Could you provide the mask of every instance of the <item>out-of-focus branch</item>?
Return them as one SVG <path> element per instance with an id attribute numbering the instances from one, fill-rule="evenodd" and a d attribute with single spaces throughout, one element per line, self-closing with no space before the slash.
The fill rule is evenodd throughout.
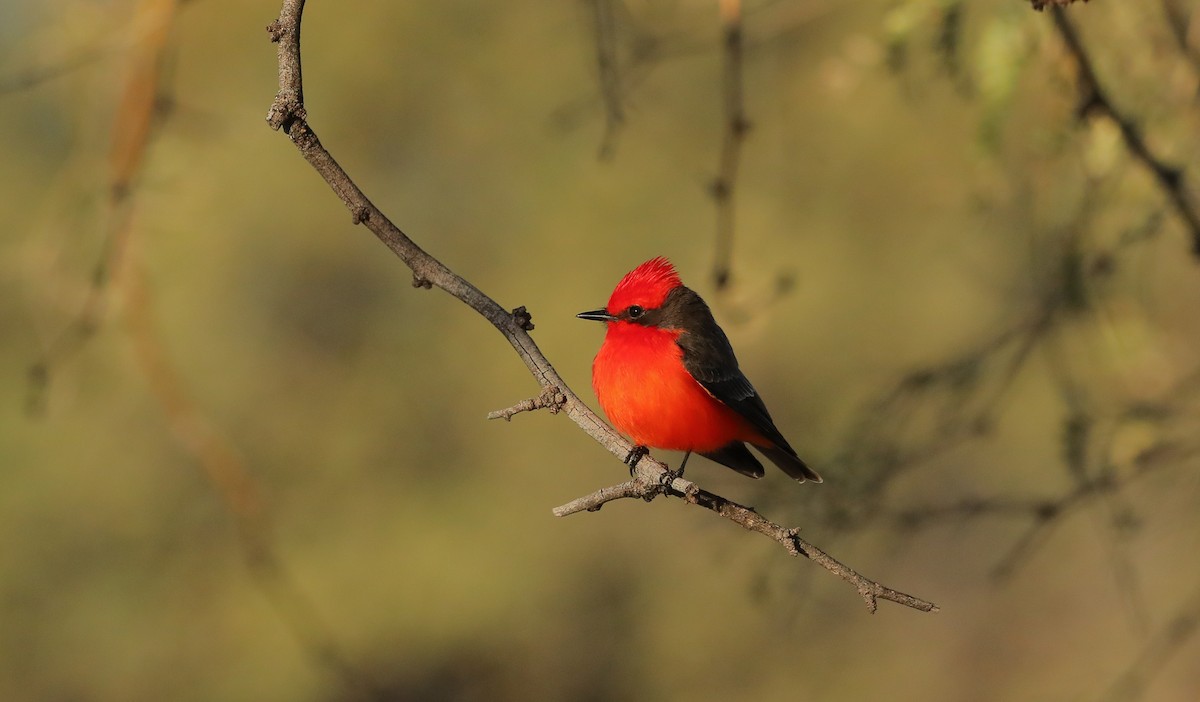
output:
<path id="1" fill-rule="evenodd" d="M 193 461 L 232 521 L 251 577 L 307 654 L 337 674 L 349 688 L 367 698 L 378 697 L 377 686 L 344 655 L 315 606 L 299 588 L 278 553 L 268 511 L 260 491 L 240 452 L 208 419 L 177 371 L 154 321 L 153 296 L 133 252 L 136 233 L 137 195 L 136 185 L 155 137 L 163 94 L 162 77 L 164 62 L 172 47 L 171 32 L 179 7 L 177 0 L 141 0 L 130 22 L 136 29 L 128 50 L 127 69 L 110 136 L 105 246 L 80 312 L 30 369 L 30 408 L 37 410 L 44 401 L 53 372 L 87 343 L 103 321 L 110 296 L 123 293 L 123 311 L 140 372 L 146 377 L 150 389 L 176 441 Z"/>
<path id="2" fill-rule="evenodd" d="M 1162 0 L 1163 10 L 1172 36 L 1182 54 L 1192 66 L 1194 70 L 1200 70 L 1200 52 L 1193 46 L 1189 36 L 1192 19 L 1191 10 L 1181 6 L 1180 0 Z"/>
<path id="3" fill-rule="evenodd" d="M 1132 664 L 1124 671 L 1102 698 L 1102 702 L 1133 702 L 1142 698 L 1148 685 L 1167 662 L 1195 637 L 1200 629 L 1200 589 L 1197 589 L 1162 628 L 1154 634 Z"/>
<path id="4" fill-rule="evenodd" d="M 75 54 L 59 60 L 30 68 L 16 74 L 0 77 L 0 97 L 33 89 L 51 81 L 71 73 L 97 61 L 107 52 L 103 49 L 84 49 Z"/>
<path id="5" fill-rule="evenodd" d="M 105 318 L 111 281 L 122 273 L 132 227 L 128 224 L 132 216 L 131 205 L 126 196 L 114 194 L 107 202 L 107 213 L 104 219 L 106 228 L 102 253 L 93 270 L 90 282 L 82 304 L 75 316 L 67 325 L 46 347 L 39 358 L 32 363 L 28 370 L 28 386 L 26 410 L 31 416 L 41 415 L 48 400 L 49 387 L 54 373 L 84 347 L 94 335 Z"/>
<path id="6" fill-rule="evenodd" d="M 350 211 L 353 223 L 365 225 L 413 271 L 414 279 L 423 287 L 436 286 L 458 299 L 489 321 L 510 343 L 545 393 L 554 392 L 552 406 L 560 409 L 585 432 L 614 455 L 624 459 L 634 446 L 608 426 L 570 389 L 542 353 L 527 331 L 532 328 L 529 315 L 522 307 L 510 312 L 419 247 L 372 203 L 324 147 L 306 120 L 301 69 L 301 23 L 305 0 L 284 0 L 279 18 L 266 27 L 273 41 L 278 44 L 279 90 L 266 118 L 271 127 L 284 132 Z M 649 497 L 666 483 L 684 495 L 689 503 L 701 505 L 751 530 L 776 538 L 794 553 L 812 559 L 854 585 L 871 608 L 879 597 L 925 611 L 935 611 L 934 604 L 891 590 L 861 576 L 796 536 L 794 531 L 777 526 L 744 507 L 707 492 L 675 477 L 663 463 L 644 457 L 635 468 L 642 496 Z M 513 408 L 512 414 L 524 410 Z"/>
<path id="7" fill-rule="evenodd" d="M 168 355 L 154 321 L 153 297 L 147 287 L 143 271 L 136 261 L 131 261 L 124 288 L 126 301 L 125 316 L 139 364 L 175 438 L 195 461 L 206 482 L 212 487 L 232 520 L 249 570 L 255 582 L 305 652 L 340 678 L 348 688 L 368 699 L 381 699 L 380 688 L 367 674 L 352 663 L 337 643 L 315 604 L 298 586 L 278 552 L 268 509 L 257 484 L 240 453 L 227 437 L 209 422 L 203 409 L 197 405 Z"/>
<path id="8" fill-rule="evenodd" d="M 1072 4 L 1078 0 L 1031 0 L 1031 4 L 1033 9 L 1041 12 L 1045 7 L 1050 6 L 1056 9 Z M 1088 0 L 1083 0 L 1083 2 L 1088 2 Z"/>
<path id="9" fill-rule="evenodd" d="M 615 149 L 617 135 L 625 120 L 623 101 L 623 75 L 619 60 L 619 39 L 615 4 L 617 0 L 588 0 L 592 10 L 593 26 L 595 35 L 596 63 L 601 99 L 604 107 L 605 125 L 600 150 L 600 157 L 606 159 L 611 157 Z"/>
<path id="10" fill-rule="evenodd" d="M 724 61 L 722 91 L 723 98 L 724 132 L 719 158 L 717 174 L 711 185 L 711 193 L 715 202 L 717 223 L 713 275 L 716 288 L 720 290 L 728 284 L 730 278 L 733 241 L 736 227 L 735 212 L 735 190 L 742 145 L 750 127 L 744 108 L 743 56 L 744 52 L 742 9 L 741 0 L 719 0 L 719 10 L 722 27 Z"/>
<path id="11" fill-rule="evenodd" d="M 132 25 L 138 29 L 128 49 L 127 70 L 110 137 L 109 156 L 109 176 L 105 238 L 103 252 L 94 270 L 89 288 L 79 313 L 29 369 L 29 411 L 36 414 L 44 406 L 48 386 L 54 371 L 64 362 L 76 354 L 94 334 L 103 320 L 111 281 L 120 270 L 128 249 L 131 212 L 130 193 L 150 144 L 160 95 L 162 69 L 177 6 L 175 0 L 142 0 L 135 12 Z"/>
<path id="12" fill-rule="evenodd" d="M 1027 520 L 1029 524 L 1025 533 L 999 560 L 993 571 L 997 577 L 1009 576 L 1018 565 L 1027 561 L 1030 551 L 1056 526 L 1067 516 L 1097 500 L 1118 493 L 1132 483 L 1151 473 L 1200 455 L 1200 444 L 1165 440 L 1145 449 L 1135 459 L 1133 471 L 1122 475 L 1103 474 L 1076 481 L 1069 490 L 1057 496 L 1044 498 L 969 497 L 941 506 L 928 505 L 909 508 L 894 514 L 895 522 L 903 528 L 918 529 L 937 523 L 960 522 L 984 516 L 1004 517 Z"/>
<path id="13" fill-rule="evenodd" d="M 1111 120 L 1118 128 L 1128 151 L 1152 175 L 1186 228 L 1192 241 L 1192 254 L 1200 260 L 1200 214 L 1188 193 L 1182 168 L 1172 165 L 1151 149 L 1142 131 L 1130 116 L 1119 109 L 1099 83 L 1090 57 L 1078 33 L 1062 8 L 1057 6 L 1051 9 L 1055 25 L 1066 47 L 1075 60 L 1078 68 L 1080 97 L 1079 117 L 1095 112 Z"/>

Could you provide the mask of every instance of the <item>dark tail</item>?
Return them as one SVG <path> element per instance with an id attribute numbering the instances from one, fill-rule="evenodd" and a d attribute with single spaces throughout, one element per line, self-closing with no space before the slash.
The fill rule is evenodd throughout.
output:
<path id="1" fill-rule="evenodd" d="M 821 484 L 822 478 L 801 459 L 796 454 L 776 446 L 767 447 L 755 445 L 756 448 L 789 476 L 800 482 L 809 481 Z"/>
<path id="2" fill-rule="evenodd" d="M 717 450 L 700 454 L 713 461 L 726 466 L 748 477 L 755 478 L 761 478 L 765 474 L 761 463 L 750 452 L 744 443 L 737 441 L 729 444 Z"/>

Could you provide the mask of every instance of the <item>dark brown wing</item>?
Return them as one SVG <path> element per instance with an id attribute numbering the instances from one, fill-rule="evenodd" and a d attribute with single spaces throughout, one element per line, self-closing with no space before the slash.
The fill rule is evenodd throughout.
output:
<path id="1" fill-rule="evenodd" d="M 695 293 L 683 286 L 672 291 L 662 308 L 663 317 L 659 322 L 662 327 L 683 330 L 676 342 L 683 351 L 683 363 L 686 369 L 711 395 L 746 419 L 760 434 L 775 446 L 757 446 L 769 459 L 790 476 L 799 481 L 810 480 L 820 482 L 821 478 L 807 466 L 778 430 L 760 396 L 739 368 L 735 354 L 725 334 L 713 317 L 706 303 Z M 746 472 L 739 467 L 714 458 L 718 461 L 741 472 Z"/>

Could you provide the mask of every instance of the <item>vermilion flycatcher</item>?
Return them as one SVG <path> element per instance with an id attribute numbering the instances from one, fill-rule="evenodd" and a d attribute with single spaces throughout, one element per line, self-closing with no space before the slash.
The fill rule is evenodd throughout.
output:
<path id="1" fill-rule="evenodd" d="M 693 451 L 747 476 L 760 479 L 764 474 L 763 466 L 745 445 L 751 444 L 795 480 L 821 482 L 819 475 L 807 466 L 779 432 L 758 393 L 741 371 L 730 343 L 701 297 L 684 285 L 671 263 L 661 256 L 641 264 L 619 281 L 605 308 L 578 314 L 578 318 L 606 322 L 607 333 L 593 365 L 593 386 L 600 403 L 614 426 L 631 437 L 637 447 L 626 460 L 632 464 L 651 447 L 686 452 L 680 472 Z"/>

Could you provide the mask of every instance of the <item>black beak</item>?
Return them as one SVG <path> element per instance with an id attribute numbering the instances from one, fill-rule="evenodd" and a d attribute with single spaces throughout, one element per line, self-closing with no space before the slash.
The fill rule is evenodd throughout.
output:
<path id="1" fill-rule="evenodd" d="M 607 322 L 616 320 L 616 317 L 607 313 L 606 309 L 597 309 L 597 310 L 582 312 L 576 315 L 577 318 L 587 320 Z"/>

